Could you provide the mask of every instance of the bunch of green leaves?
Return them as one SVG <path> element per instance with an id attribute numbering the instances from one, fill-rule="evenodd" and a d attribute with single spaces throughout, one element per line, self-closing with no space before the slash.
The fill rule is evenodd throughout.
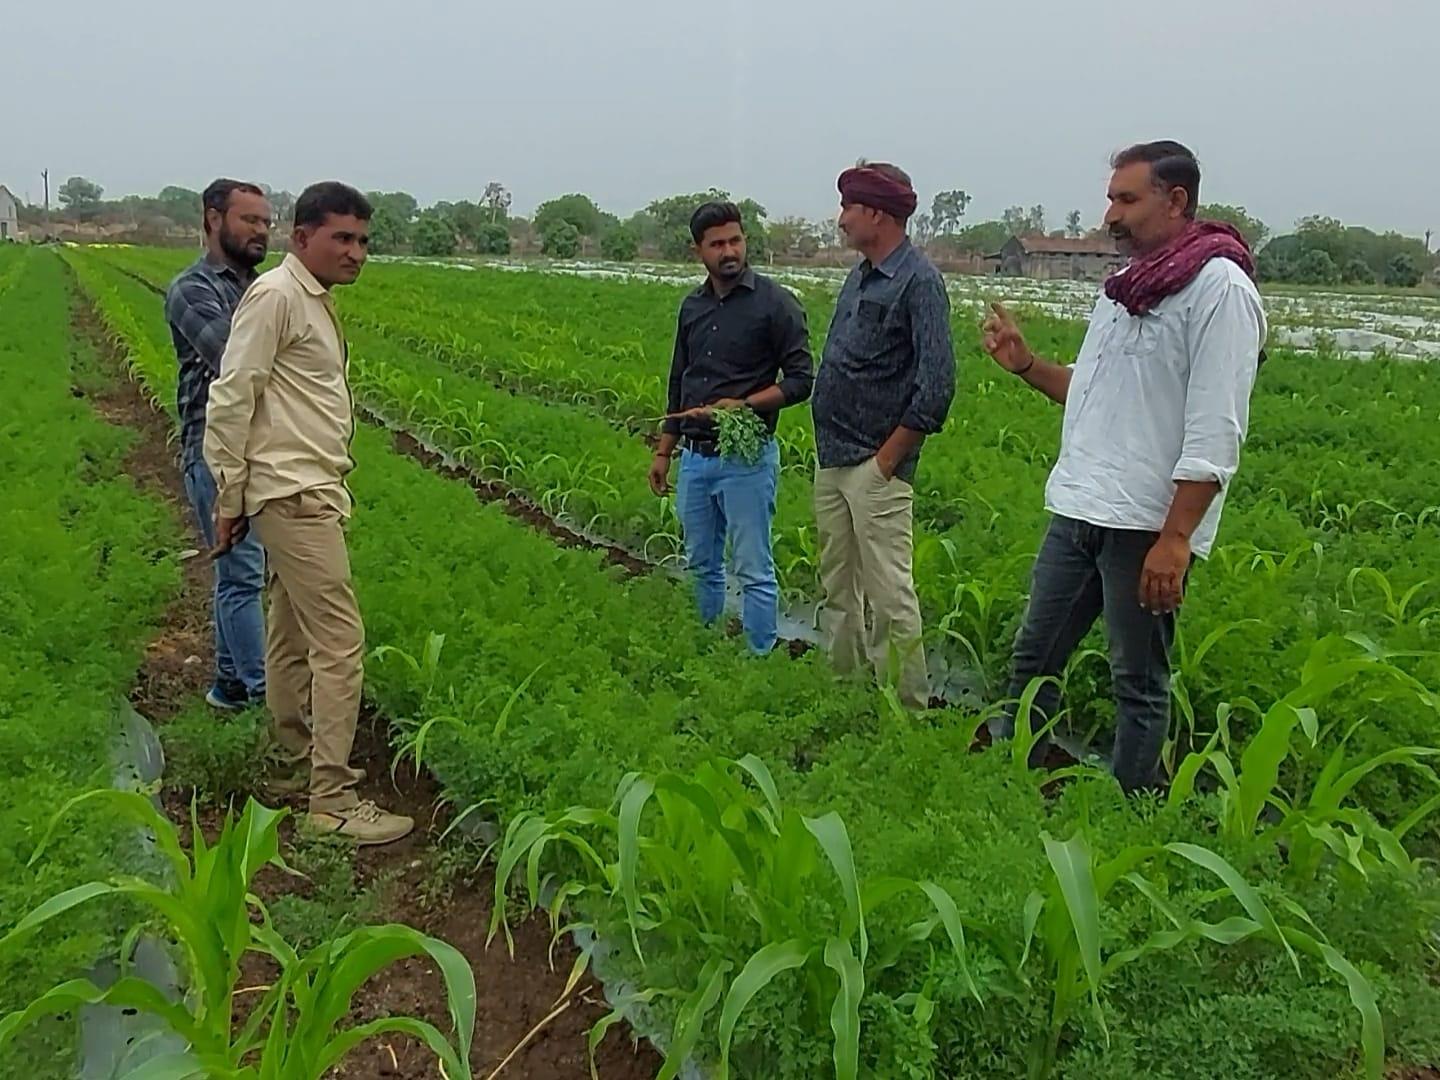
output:
<path id="1" fill-rule="evenodd" d="M 86 1006 L 108 1005 L 141 1011 L 159 1018 L 188 1045 L 185 1051 L 136 1064 L 126 1076 L 183 1080 L 319 1080 L 365 1038 L 390 1031 L 410 1035 L 431 1048 L 452 1078 L 469 1078 L 468 1053 L 474 1023 L 475 989 L 470 966 L 455 948 L 404 926 L 365 927 L 299 955 L 276 933 L 265 908 L 251 892 L 251 881 L 264 865 L 288 870 L 279 854 L 279 823 L 285 815 L 250 800 L 238 821 L 228 812 L 216 842 L 210 845 L 195 822 L 188 856 L 171 821 L 140 793 L 98 790 L 77 797 L 56 813 L 31 862 L 40 859 L 60 822 L 75 808 L 95 802 L 149 830 L 169 866 L 171 881 L 165 888 L 138 878 L 121 876 L 68 889 L 31 911 L 0 942 L 0 949 L 12 947 L 52 920 L 99 897 L 125 898 L 153 911 L 182 949 L 191 986 L 185 1002 L 175 1004 L 144 979 L 126 975 L 104 990 L 84 978 L 64 982 L 0 1021 L 0 1048 L 36 1019 Z M 456 1046 L 429 1023 L 408 1017 L 388 1017 L 353 1027 L 344 1026 L 353 996 L 374 974 L 407 957 L 424 955 L 434 961 L 442 974 L 456 1034 Z M 239 1031 L 234 1026 L 234 1003 L 244 953 L 261 952 L 277 962 L 281 971 Z"/>
<path id="2" fill-rule="evenodd" d="M 729 409 L 717 409 L 712 413 L 717 430 L 717 445 L 722 456 L 751 466 L 758 463 L 770 438 L 763 421 L 755 411 L 747 407 Z"/>

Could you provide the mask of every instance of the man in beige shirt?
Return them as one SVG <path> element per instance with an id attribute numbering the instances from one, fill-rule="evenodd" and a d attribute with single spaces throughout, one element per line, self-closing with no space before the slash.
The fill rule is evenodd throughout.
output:
<path id="1" fill-rule="evenodd" d="M 291 250 L 280 266 L 258 277 L 238 305 L 218 378 L 210 388 L 203 453 L 217 483 L 216 550 L 225 552 L 253 524 L 268 554 L 269 616 L 267 650 L 267 701 L 282 749 L 299 763 L 309 760 L 309 824 L 318 831 L 343 835 L 363 844 L 386 844 L 410 833 L 414 821 L 360 800 L 355 789 L 363 774 L 350 766 L 363 685 L 364 630 L 352 584 L 343 526 L 353 507 L 344 479 L 353 467 L 349 449 L 355 426 L 346 368 L 348 350 L 329 289 L 356 281 L 367 255 L 370 203 L 357 191 L 335 181 L 310 186 L 296 201 Z"/>

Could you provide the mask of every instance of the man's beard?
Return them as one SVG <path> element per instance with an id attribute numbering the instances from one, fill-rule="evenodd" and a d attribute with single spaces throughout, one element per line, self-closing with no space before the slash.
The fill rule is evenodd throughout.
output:
<path id="1" fill-rule="evenodd" d="M 268 253 L 268 245 L 257 254 L 253 249 L 236 241 L 232 234 L 222 228 L 219 237 L 220 246 L 225 255 L 235 264 L 252 269 L 261 263 Z"/>

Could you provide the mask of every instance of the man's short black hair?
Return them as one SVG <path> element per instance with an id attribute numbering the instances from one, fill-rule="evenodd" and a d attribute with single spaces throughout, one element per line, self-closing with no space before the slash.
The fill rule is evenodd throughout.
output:
<path id="1" fill-rule="evenodd" d="M 294 226 L 322 226 L 329 215 L 352 216 L 367 222 L 373 217 L 373 207 L 367 198 L 357 189 L 337 181 L 328 181 L 309 185 L 296 200 L 294 211 Z"/>
<path id="2" fill-rule="evenodd" d="M 1154 183 L 1168 191 L 1178 187 L 1184 189 L 1187 195 L 1186 217 L 1195 218 L 1199 203 L 1199 190 L 1201 175 L 1199 163 L 1193 152 L 1182 144 L 1168 139 L 1152 142 L 1136 144 L 1118 152 L 1112 157 L 1111 168 L 1116 169 L 1140 162 L 1150 163 Z"/>
<path id="3" fill-rule="evenodd" d="M 717 201 L 705 202 L 694 211 L 689 224 L 691 235 L 696 244 L 700 243 L 709 229 L 733 223 L 740 224 L 743 234 L 744 224 L 740 210 L 732 201 Z"/>
<path id="4" fill-rule="evenodd" d="M 210 183 L 202 193 L 202 227 L 207 234 L 210 230 L 208 219 L 208 211 L 215 210 L 223 215 L 227 210 L 233 193 L 239 191 L 265 197 L 265 192 L 256 184 L 225 178 L 218 178 Z"/>

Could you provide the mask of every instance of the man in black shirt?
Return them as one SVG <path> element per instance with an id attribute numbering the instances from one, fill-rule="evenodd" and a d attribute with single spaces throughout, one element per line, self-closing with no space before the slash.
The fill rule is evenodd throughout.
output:
<path id="1" fill-rule="evenodd" d="M 757 653 L 768 653 L 776 644 L 779 593 L 771 545 L 771 528 L 779 476 L 779 453 L 773 435 L 779 410 L 809 399 L 814 373 L 803 307 L 784 288 L 748 267 L 742 217 L 733 202 L 708 202 L 697 209 L 689 223 L 696 250 L 708 273 L 707 281 L 682 301 L 668 388 L 668 414 L 648 477 L 657 496 L 668 493 L 670 464 L 678 448 L 682 450 L 677 507 L 703 621 L 712 622 L 721 617 L 725 599 L 725 546 L 730 543 L 732 568 L 742 590 L 742 623 L 748 644 Z M 719 454 L 714 410 L 750 408 L 760 416 L 769 435 L 758 463 L 749 463 Z"/>

